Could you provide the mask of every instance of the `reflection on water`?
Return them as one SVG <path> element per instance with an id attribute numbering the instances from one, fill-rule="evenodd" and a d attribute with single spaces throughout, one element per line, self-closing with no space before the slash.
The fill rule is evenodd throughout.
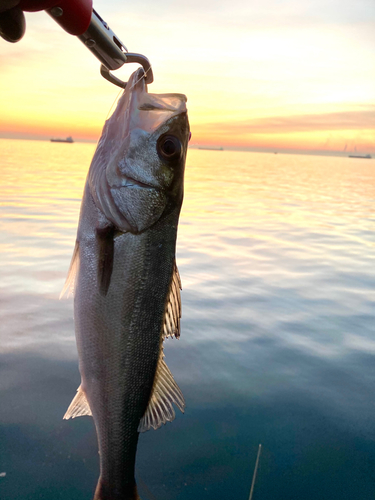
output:
<path id="1" fill-rule="evenodd" d="M 167 341 L 166 359 L 184 393 L 188 409 L 171 424 L 141 436 L 137 464 L 138 474 L 157 499 L 247 499 L 258 445 L 264 445 L 253 500 L 371 499 L 375 488 L 375 460 L 374 391 L 375 376 L 374 265 L 375 164 L 373 160 L 214 151 L 190 150 L 186 172 L 185 199 L 179 228 L 178 261 L 183 283 L 183 317 L 181 341 Z M 72 500 L 90 499 L 98 473 L 97 446 L 92 422 L 88 417 L 66 422 L 61 419 L 79 384 L 71 301 L 58 301 L 72 252 L 84 179 L 95 147 L 91 144 L 55 144 L 39 142 L 0 140 L 1 167 L 0 206 L 0 249 L 1 253 L 0 308 L 0 474 L 0 496 L 2 500 L 68 498 Z"/>

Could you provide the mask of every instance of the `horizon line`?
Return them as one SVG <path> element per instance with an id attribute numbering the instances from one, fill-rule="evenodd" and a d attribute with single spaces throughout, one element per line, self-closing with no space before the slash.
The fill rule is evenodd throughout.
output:
<path id="1" fill-rule="evenodd" d="M 369 154 L 375 154 L 375 151 L 367 151 L 365 153 L 357 151 L 355 152 L 330 149 L 298 148 L 280 148 L 248 146 L 231 145 L 224 145 L 220 146 L 206 143 L 198 144 L 197 143 L 189 145 L 189 149 L 198 150 L 201 148 L 208 148 L 208 150 L 217 151 L 257 152 L 259 153 L 282 154 L 297 154 L 323 156 L 333 156 L 348 157 L 351 153 L 360 155 Z M 50 138 L 38 137 L 4 137 L 0 135 L 0 140 L 17 140 L 50 142 Z M 79 143 L 96 144 L 99 140 L 79 138 L 74 140 L 74 143 Z"/>

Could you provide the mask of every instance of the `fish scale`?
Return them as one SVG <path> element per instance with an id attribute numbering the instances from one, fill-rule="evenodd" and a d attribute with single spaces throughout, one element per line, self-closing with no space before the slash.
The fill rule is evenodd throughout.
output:
<path id="1" fill-rule="evenodd" d="M 152 272 L 149 280 L 144 268 L 151 267 L 159 260 L 164 262 L 168 259 L 157 245 L 153 245 L 154 249 L 153 255 L 138 260 L 138 265 L 132 265 L 133 261 L 126 252 L 130 246 L 126 240 L 128 235 L 122 236 L 124 250 L 118 249 L 123 257 L 122 261 L 130 265 L 138 276 L 138 291 L 132 313 L 132 320 L 129 326 L 128 335 L 125 341 L 125 330 L 124 325 L 128 314 L 126 306 L 125 313 L 117 315 L 118 299 L 113 305 L 112 300 L 112 294 L 106 297 L 110 309 L 120 318 L 118 327 L 121 332 L 117 357 L 112 359 L 112 363 L 104 377 L 107 386 L 111 387 L 114 400 L 107 410 L 97 416 L 97 426 L 101 429 L 98 433 L 98 437 L 101 461 L 101 480 L 106 483 L 115 484 L 119 482 L 125 484 L 134 482 L 134 463 L 127 464 L 124 460 L 119 461 L 117 456 L 135 456 L 133 449 L 138 442 L 134 438 L 141 418 L 145 411 L 149 399 L 160 348 L 160 336 L 164 306 L 160 301 L 159 297 L 167 294 L 169 287 L 168 273 L 159 273 L 157 283 Z M 126 387 L 131 387 L 128 401 L 126 401 L 126 389 L 116 382 L 121 377 L 127 380 Z M 144 239 L 150 240 L 150 235 L 146 234 L 142 239 L 136 241 L 144 248 L 150 249 L 150 244 L 143 244 Z M 118 443 L 120 449 L 114 452 L 114 443 Z M 159 242 L 158 227 L 154 232 Z M 129 478 L 124 471 L 132 471 Z M 133 254 L 137 255 L 138 251 L 132 249 Z M 118 423 L 115 429 L 112 422 Z M 134 240 L 134 235 L 128 236 Z M 134 288 L 134 282 L 130 285 Z M 147 310 L 144 303 L 147 302 Z M 154 307 L 149 306 L 154 303 Z"/>
<path id="2" fill-rule="evenodd" d="M 185 97 L 180 94 L 149 94 L 139 71 L 134 73 L 113 115 L 106 123 L 89 171 L 82 202 L 76 246 L 65 290 L 71 286 L 75 293 L 75 326 L 81 378 L 81 385 L 64 418 L 92 414 L 97 432 L 100 457 L 100 474 L 94 500 L 135 500 L 139 498 L 134 477 L 134 469 L 139 432 L 158 427 L 174 418 L 173 402 L 183 412 L 185 404 L 183 396 L 164 361 L 163 340 L 169 336 L 179 337 L 180 315 L 179 277 L 175 261 L 175 253 L 178 222 L 183 196 L 183 177 L 189 133 Z"/>

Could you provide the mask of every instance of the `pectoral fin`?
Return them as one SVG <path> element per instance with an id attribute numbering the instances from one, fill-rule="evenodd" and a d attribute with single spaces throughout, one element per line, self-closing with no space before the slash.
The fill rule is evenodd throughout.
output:
<path id="1" fill-rule="evenodd" d="M 174 403 L 184 414 L 185 402 L 182 392 L 175 381 L 172 374 L 164 361 L 163 348 L 161 351 L 155 376 L 154 385 L 148 406 L 145 413 L 140 422 L 138 429 L 139 432 L 144 432 L 148 430 L 152 427 L 156 429 L 160 427 L 168 421 L 173 421 L 175 417 L 175 412 L 172 404 Z"/>
<path id="2" fill-rule="evenodd" d="M 113 267 L 114 253 L 114 239 L 115 229 L 113 225 L 96 229 L 96 233 L 99 246 L 98 275 L 99 290 L 102 295 L 106 295 L 110 285 Z"/>
<path id="3" fill-rule="evenodd" d="M 73 399 L 68 409 L 63 418 L 66 419 L 73 418 L 86 415 L 92 416 L 91 410 L 85 394 L 81 386 L 78 387 L 77 393 Z"/>

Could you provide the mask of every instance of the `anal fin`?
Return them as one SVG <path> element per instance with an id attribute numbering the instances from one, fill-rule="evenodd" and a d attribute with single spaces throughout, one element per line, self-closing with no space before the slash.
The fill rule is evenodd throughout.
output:
<path id="1" fill-rule="evenodd" d="M 175 417 L 175 412 L 173 406 L 173 402 L 184 414 L 185 401 L 181 390 L 174 379 L 164 360 L 163 348 L 160 355 L 155 376 L 154 385 L 147 409 L 139 424 L 138 431 L 143 432 L 148 431 L 152 426 L 155 430 L 168 421 L 173 421 Z"/>
<path id="2" fill-rule="evenodd" d="M 78 387 L 77 392 L 63 418 L 63 419 L 67 419 L 87 415 L 92 416 L 91 410 L 85 394 L 81 386 Z"/>

